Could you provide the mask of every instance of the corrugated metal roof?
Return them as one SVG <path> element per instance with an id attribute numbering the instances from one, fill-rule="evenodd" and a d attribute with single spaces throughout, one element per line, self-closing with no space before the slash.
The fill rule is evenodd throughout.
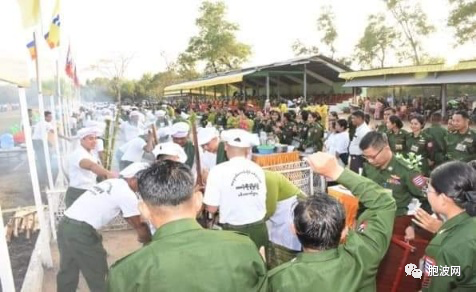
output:
<path id="1" fill-rule="evenodd" d="M 416 73 L 432 73 L 452 71 L 472 70 L 476 69 L 476 60 L 469 61 L 464 61 L 454 65 L 438 64 L 429 65 L 411 66 L 400 67 L 384 68 L 380 69 L 359 71 L 349 72 L 343 72 L 338 76 L 343 79 L 350 80 L 357 78 L 377 76 L 390 75 L 394 75 Z"/>

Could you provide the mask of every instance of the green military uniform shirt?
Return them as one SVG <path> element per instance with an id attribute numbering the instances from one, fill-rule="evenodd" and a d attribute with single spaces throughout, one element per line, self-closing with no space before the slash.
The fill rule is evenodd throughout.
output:
<path id="1" fill-rule="evenodd" d="M 228 118 L 226 124 L 226 129 L 233 129 L 238 128 L 238 124 L 239 120 L 237 117 L 232 116 Z"/>
<path id="2" fill-rule="evenodd" d="M 254 133 L 258 133 L 258 134 L 262 131 L 264 131 L 265 127 L 264 121 L 261 119 L 256 118 L 254 121 L 253 130 L 252 132 Z"/>
<path id="3" fill-rule="evenodd" d="M 217 151 L 216 164 L 217 165 L 223 162 L 229 161 L 228 160 L 225 149 L 225 143 L 223 142 L 219 142 Z"/>
<path id="4" fill-rule="evenodd" d="M 476 159 L 476 132 L 470 129 L 464 134 L 461 134 L 458 132 L 449 133 L 446 137 L 445 142 L 445 147 L 447 155 L 446 157 L 448 161 L 457 160 L 467 162 Z"/>
<path id="5" fill-rule="evenodd" d="M 266 267 L 254 244 L 248 237 L 234 232 L 203 229 L 194 219 L 182 219 L 165 224 L 159 228 L 154 235 L 151 243 L 117 262 L 112 266 L 107 280 L 108 284 L 108 291 L 114 292 L 127 291 L 169 291 L 173 292 L 208 291 L 215 291 L 219 292 L 228 291 L 267 291 Z"/>
<path id="6" fill-rule="evenodd" d="M 426 184 L 426 180 L 420 172 L 401 159 L 393 155 L 392 159 L 385 169 L 379 169 L 373 166 L 368 163 L 364 163 L 364 172 L 365 176 L 387 189 L 391 189 L 397 205 L 397 210 L 396 215 L 399 216 L 406 215 L 408 210 L 408 206 L 411 201 L 412 197 L 418 198 L 422 204 L 425 204 L 425 209 L 428 209 L 427 205 L 427 201 L 423 194 L 422 189 Z"/>
<path id="7" fill-rule="evenodd" d="M 315 149 L 314 151 L 321 151 L 323 146 L 323 140 L 324 130 L 322 126 L 318 123 L 317 122 L 310 125 L 309 124 L 309 129 L 308 131 L 306 140 L 304 142 L 304 149 L 309 148 L 311 147 Z"/>
<path id="8" fill-rule="evenodd" d="M 430 168 L 428 160 L 434 161 L 433 144 L 430 136 L 422 132 L 416 138 L 413 134 L 409 134 L 406 140 L 406 145 L 407 153 L 414 153 L 417 155 L 421 155 L 422 159 L 421 160 L 421 164 L 420 168 L 423 174 L 428 177 L 430 173 Z"/>
<path id="9" fill-rule="evenodd" d="M 401 129 L 396 134 L 392 131 L 387 131 L 386 134 L 388 139 L 388 143 L 393 153 L 404 153 L 407 151 L 406 146 L 406 140 L 408 135 L 407 131 Z"/>
<path id="10" fill-rule="evenodd" d="M 383 134 L 387 134 L 387 128 L 385 124 L 386 123 L 382 123 L 378 125 L 376 129 L 376 131 Z"/>
<path id="11" fill-rule="evenodd" d="M 212 112 L 210 113 L 209 114 L 207 120 L 209 122 L 213 125 L 215 125 L 216 121 L 217 114 L 216 112 Z"/>
<path id="12" fill-rule="evenodd" d="M 338 182 L 349 188 L 351 192 L 357 196 L 366 209 L 359 217 L 357 221 L 360 230 L 350 230 L 344 243 L 333 249 L 315 252 L 305 252 L 298 254 L 297 258 L 272 270 L 268 274 L 270 291 L 297 291 L 301 292 L 314 291 L 330 291 L 334 292 L 343 291 L 376 291 L 376 275 L 378 267 L 390 244 L 395 213 L 395 202 L 388 192 L 367 178 L 358 175 L 346 169 L 343 174 L 339 177 Z"/>
<path id="13" fill-rule="evenodd" d="M 476 291 L 476 217 L 470 217 L 466 211 L 446 221 L 442 226 L 436 235 L 431 241 L 426 249 L 424 258 L 422 291 Z M 459 267 L 459 276 L 454 270 L 452 273 L 452 267 Z M 433 275 L 429 274 L 431 268 Z M 437 266 L 437 270 L 433 267 Z"/>
<path id="14" fill-rule="evenodd" d="M 266 186 L 267 193 L 266 198 L 266 219 L 273 215 L 276 211 L 277 203 L 284 200 L 297 195 L 301 197 L 306 197 L 299 188 L 290 181 L 281 173 L 267 170 L 264 170 L 265 174 Z"/>
<path id="15" fill-rule="evenodd" d="M 294 134 L 293 130 L 295 126 L 295 123 L 293 122 L 287 122 L 281 129 L 281 133 L 278 134 L 279 139 L 281 144 L 291 145 L 293 140 Z"/>
<path id="16" fill-rule="evenodd" d="M 433 151 L 435 164 L 436 166 L 442 164 L 445 160 L 446 153 L 445 148 L 445 141 L 447 134 L 448 136 L 448 131 L 439 124 L 432 124 L 430 127 L 425 129 L 424 132 L 428 135 L 433 142 Z"/>
<path id="17" fill-rule="evenodd" d="M 191 141 L 187 141 L 184 147 L 184 150 L 187 155 L 187 159 L 185 163 L 187 165 L 191 168 L 192 168 L 194 163 L 195 149 L 193 144 Z"/>

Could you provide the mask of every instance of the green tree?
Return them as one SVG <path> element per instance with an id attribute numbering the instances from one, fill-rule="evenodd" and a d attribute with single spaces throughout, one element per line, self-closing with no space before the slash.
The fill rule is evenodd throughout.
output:
<path id="1" fill-rule="evenodd" d="M 472 0 L 450 0 L 451 5 L 451 9 L 448 21 L 448 25 L 454 27 L 456 30 L 456 39 L 458 44 L 463 44 L 469 41 L 476 41 L 476 1 Z"/>
<path id="2" fill-rule="evenodd" d="M 368 22 L 363 35 L 356 46 L 356 51 L 355 56 L 361 66 L 370 68 L 374 68 L 377 61 L 378 67 L 382 68 L 385 66 L 385 62 L 389 49 L 395 48 L 395 42 L 398 35 L 392 27 L 385 24 L 385 16 L 381 14 L 376 15 L 369 15 Z"/>
<path id="3" fill-rule="evenodd" d="M 204 1 L 200 8 L 200 15 L 196 20 L 196 24 L 199 29 L 198 35 L 193 37 L 189 40 L 189 44 L 185 52 L 179 58 L 179 60 L 186 60 L 186 63 L 194 66 L 196 62 L 201 61 L 205 62 L 205 72 L 209 73 L 238 68 L 241 64 L 247 60 L 251 53 L 251 47 L 237 40 L 235 34 L 240 29 L 237 24 L 225 20 L 226 10 L 226 5 L 220 1 L 218 2 Z"/>
<path id="4" fill-rule="evenodd" d="M 299 40 L 296 40 L 292 45 L 291 47 L 296 56 L 307 55 L 315 55 L 319 54 L 319 50 L 317 46 L 307 46 Z"/>
<path id="5" fill-rule="evenodd" d="M 425 53 L 421 45 L 422 39 L 435 31 L 435 27 L 428 23 L 427 15 L 422 9 L 420 3 L 410 0 L 382 0 L 385 2 L 388 9 L 399 25 L 401 31 L 405 37 L 405 41 L 398 52 L 397 55 L 402 59 L 411 58 L 415 65 L 420 65 L 422 62 L 421 58 L 425 55 Z"/>
<path id="6" fill-rule="evenodd" d="M 317 21 L 317 27 L 319 31 L 323 33 L 323 37 L 321 38 L 321 42 L 327 46 L 330 52 L 330 57 L 333 58 L 336 51 L 335 44 L 338 35 L 335 26 L 335 16 L 331 6 L 326 6 L 322 8 L 322 11 Z"/>

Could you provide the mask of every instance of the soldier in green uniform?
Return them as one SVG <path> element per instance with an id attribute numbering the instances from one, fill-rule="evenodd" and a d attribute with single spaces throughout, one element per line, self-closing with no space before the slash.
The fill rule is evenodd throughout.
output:
<path id="1" fill-rule="evenodd" d="M 114 264 L 109 272 L 108 281 L 108 291 L 114 292 L 131 291 L 267 291 L 266 267 L 253 242 L 246 236 L 230 231 L 204 230 L 195 219 L 197 213 L 202 207 L 202 193 L 194 193 L 194 178 L 189 168 L 178 162 L 166 160 L 155 164 L 141 173 L 138 186 L 143 201 L 138 204 L 143 217 L 150 221 L 157 230 L 149 244 Z"/>
<path id="2" fill-rule="evenodd" d="M 393 115 L 396 115 L 397 112 L 396 109 L 389 107 L 384 109 L 383 120 L 377 127 L 376 130 L 381 133 L 387 133 L 387 126 L 388 118 Z"/>
<path id="3" fill-rule="evenodd" d="M 265 128 L 265 122 L 263 112 L 259 111 L 257 111 L 256 114 L 256 116 L 254 120 L 254 123 L 252 132 L 255 133 L 259 134 L 262 130 L 263 132 Z"/>
<path id="4" fill-rule="evenodd" d="M 420 169 L 425 176 L 428 177 L 430 173 L 430 164 L 433 165 L 434 158 L 433 147 L 433 142 L 430 137 L 424 132 L 422 130 L 425 124 L 425 120 L 423 116 L 419 115 L 414 115 L 410 121 L 410 126 L 413 132 L 409 134 L 406 140 L 406 148 L 409 153 L 414 153 L 421 156 L 421 164 Z"/>
<path id="5" fill-rule="evenodd" d="M 280 123 L 280 115 L 276 110 L 272 110 L 270 113 L 270 119 L 267 120 L 265 126 L 265 131 L 266 133 L 270 133 L 274 131 L 274 127 L 279 123 Z"/>
<path id="6" fill-rule="evenodd" d="M 283 114 L 283 119 L 281 123 L 280 127 L 275 127 L 275 132 L 279 138 L 281 144 L 291 145 L 294 137 L 294 133 L 293 131 L 295 124 L 292 119 L 291 115 L 289 112 Z"/>
<path id="7" fill-rule="evenodd" d="M 304 251 L 297 255 L 296 259 L 279 266 L 268 273 L 270 291 L 375 291 L 376 287 L 375 277 L 381 260 L 385 254 L 390 243 L 395 212 L 395 202 L 388 192 L 370 180 L 340 166 L 333 155 L 321 152 L 311 156 L 308 160 L 313 170 L 322 175 L 338 181 L 350 190 L 367 209 L 357 218 L 358 230 L 348 230 L 345 226 L 345 213 L 342 205 L 333 198 L 325 194 L 318 196 L 311 196 L 297 204 L 294 210 L 294 228 Z M 345 238 L 345 243 L 340 242 Z"/>
<path id="8" fill-rule="evenodd" d="M 309 128 L 307 121 L 309 114 L 309 112 L 304 110 L 297 116 L 296 120 L 296 124 L 294 128 L 293 127 L 294 137 L 293 144 L 295 147 L 296 145 L 299 150 L 304 151 L 303 146 L 304 141 L 307 137 L 308 132 Z"/>
<path id="9" fill-rule="evenodd" d="M 320 118 L 319 114 L 315 113 L 316 112 L 311 112 L 308 117 L 308 124 L 309 128 L 307 136 L 303 144 L 303 148 L 304 148 L 306 152 L 313 153 L 322 150 L 323 144 L 324 129 L 319 122 Z"/>
<path id="10" fill-rule="evenodd" d="M 437 166 L 445 162 L 445 158 L 446 154 L 444 150 L 445 148 L 445 140 L 448 133 L 446 129 L 441 126 L 441 113 L 433 113 L 432 115 L 430 127 L 426 128 L 424 131 L 430 138 L 433 142 L 433 148 L 434 166 Z"/>
<path id="11" fill-rule="evenodd" d="M 219 110 L 217 113 L 215 121 L 215 124 L 220 128 L 225 129 L 227 124 L 226 114 L 222 111 L 224 110 Z"/>
<path id="12" fill-rule="evenodd" d="M 394 234 L 403 235 L 410 222 L 410 218 L 406 217 L 408 210 L 408 206 L 413 198 L 417 198 L 422 203 L 422 208 L 428 211 L 430 210 L 429 205 L 426 199 L 423 195 L 422 190 L 426 184 L 426 180 L 419 170 L 414 168 L 402 159 L 396 157 L 390 148 L 383 134 L 376 132 L 369 132 L 363 138 L 359 146 L 362 149 L 364 157 L 367 161 L 364 165 L 364 175 L 385 188 L 391 190 L 396 202 L 397 206 L 396 216 L 400 216 L 395 221 Z"/>
<path id="13" fill-rule="evenodd" d="M 404 153 L 407 151 L 406 146 L 406 140 L 409 133 L 401 128 L 403 128 L 403 123 L 399 117 L 395 115 L 390 116 L 387 122 L 387 133 L 388 143 L 393 153 Z"/>
<path id="14" fill-rule="evenodd" d="M 476 215 L 476 171 L 471 166 L 459 161 L 452 161 L 437 167 L 431 174 L 430 183 L 426 191 L 431 206 L 434 211 L 446 220 L 429 244 L 425 251 L 424 264 L 421 268 L 423 272 L 422 291 L 476 291 L 476 218 L 472 216 Z"/>
<path id="15" fill-rule="evenodd" d="M 454 132 L 448 134 L 445 140 L 445 147 L 447 155 L 446 157 L 448 161 L 454 160 L 458 160 L 467 162 L 476 159 L 476 132 L 469 128 L 469 114 L 465 111 L 457 111 L 453 116 L 453 126 Z"/>

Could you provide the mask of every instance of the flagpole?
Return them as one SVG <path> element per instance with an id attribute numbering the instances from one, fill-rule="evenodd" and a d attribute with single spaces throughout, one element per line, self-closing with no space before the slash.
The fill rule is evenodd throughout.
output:
<path id="1" fill-rule="evenodd" d="M 49 231 L 42 202 L 39 183 L 34 151 L 31 136 L 31 127 L 28 115 L 26 98 L 25 89 L 21 87 L 18 87 L 18 91 L 19 97 L 22 122 L 24 129 L 25 140 L 32 186 L 37 215 L 40 225 L 40 233 L 42 237 L 37 239 L 42 242 L 42 250 L 41 255 L 43 264 L 49 268 L 53 267 L 52 258 L 49 241 Z"/>
<path id="2" fill-rule="evenodd" d="M 36 30 L 33 34 L 33 39 L 35 44 L 36 52 L 35 64 L 36 66 L 37 88 L 38 92 L 38 100 L 40 115 L 40 120 L 39 122 L 41 126 L 44 126 L 45 121 L 44 112 L 45 111 L 44 107 L 44 103 L 42 91 L 41 77 L 40 73 L 39 56 L 39 45 L 37 41 L 37 35 Z M 48 182 L 49 189 L 52 190 L 54 189 L 53 176 L 52 178 L 51 165 L 48 143 L 46 135 L 43 135 L 42 139 L 43 143 L 43 147 L 46 167 Z"/>

